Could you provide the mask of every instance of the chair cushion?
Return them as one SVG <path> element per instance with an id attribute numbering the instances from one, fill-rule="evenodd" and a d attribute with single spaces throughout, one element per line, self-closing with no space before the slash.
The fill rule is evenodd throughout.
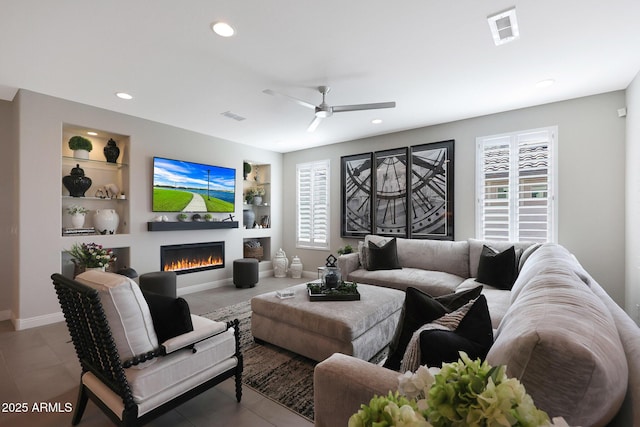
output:
<path id="1" fill-rule="evenodd" d="M 155 331 L 159 342 L 162 343 L 171 338 L 193 331 L 193 326 L 188 303 L 181 297 L 176 298 L 142 290 L 143 295 L 149 307 Z"/>
<path id="2" fill-rule="evenodd" d="M 138 415 L 141 416 L 168 401 L 220 374 L 234 368 L 238 363 L 235 352 L 234 328 L 228 330 L 195 345 L 196 353 L 188 349 L 184 349 L 158 359 L 158 363 L 141 370 L 130 368 L 125 370 L 126 377 L 131 387 L 133 398 L 138 407 Z M 122 399 L 90 372 L 82 375 L 82 383 L 86 386 L 121 419 L 124 408 Z M 193 323 L 197 330 L 198 326 L 209 319 L 200 318 Z"/>
<path id="3" fill-rule="evenodd" d="M 126 276 L 111 273 L 96 271 L 87 271 L 75 277 L 75 280 L 98 291 L 103 308 L 118 352 L 122 360 L 128 359 L 140 354 L 152 351 L 158 347 L 158 341 L 149 308 L 137 283 Z M 155 358 L 138 366 L 134 367 L 140 369 L 155 362 Z"/>
<path id="4" fill-rule="evenodd" d="M 464 305 L 471 300 L 478 297 L 482 290 L 482 285 L 475 288 L 462 292 L 449 294 L 434 298 L 428 294 L 418 289 L 411 287 L 407 288 L 403 307 L 397 329 L 392 340 L 389 345 L 389 355 L 384 365 L 387 369 L 399 370 L 401 362 L 408 344 L 414 332 L 422 326 L 439 318 L 446 314 L 456 310 Z"/>
<path id="5" fill-rule="evenodd" d="M 157 396 L 164 395 L 163 401 L 169 400 L 177 394 L 174 389 L 182 382 L 190 379 L 216 365 L 234 357 L 235 349 L 234 329 L 230 327 L 228 331 L 218 334 L 206 340 L 195 344 L 195 353 L 189 349 L 179 350 L 166 356 L 156 359 L 156 363 L 141 370 L 126 369 L 125 371 L 132 393 L 135 402 L 139 404 L 152 400 Z M 201 321 L 214 322 L 204 318 L 200 318 Z"/>

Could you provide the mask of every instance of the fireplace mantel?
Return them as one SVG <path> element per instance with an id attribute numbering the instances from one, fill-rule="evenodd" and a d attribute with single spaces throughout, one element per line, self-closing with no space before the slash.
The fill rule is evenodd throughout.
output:
<path id="1" fill-rule="evenodd" d="M 175 221 L 173 222 L 148 222 L 148 231 L 167 231 L 190 230 L 217 229 L 222 229 L 239 228 L 238 221 L 216 221 L 208 222 L 204 221 L 200 222 L 199 221 L 179 222 Z"/>

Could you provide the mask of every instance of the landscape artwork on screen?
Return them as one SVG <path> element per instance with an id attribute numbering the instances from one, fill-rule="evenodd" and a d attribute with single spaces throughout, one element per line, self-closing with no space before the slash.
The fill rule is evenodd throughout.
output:
<path id="1" fill-rule="evenodd" d="M 153 212 L 210 212 L 233 213 L 235 209 L 235 169 L 164 158 L 154 157 L 153 162 Z"/>

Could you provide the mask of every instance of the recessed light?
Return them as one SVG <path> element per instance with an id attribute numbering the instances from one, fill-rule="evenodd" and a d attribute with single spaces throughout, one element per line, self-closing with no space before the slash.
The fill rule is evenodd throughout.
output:
<path id="1" fill-rule="evenodd" d="M 234 36 L 235 32 L 234 28 L 229 25 L 228 23 L 224 22 L 214 22 L 211 26 L 212 30 L 218 35 L 222 37 L 229 37 Z"/>
<path id="2" fill-rule="evenodd" d="M 133 96 L 127 93 L 123 92 L 117 92 L 116 95 L 117 97 L 125 100 L 129 100 L 133 99 Z"/>
<path id="3" fill-rule="evenodd" d="M 374 119 L 370 122 L 373 124 L 381 124 L 382 122 L 382 120 L 380 119 Z"/>
<path id="4" fill-rule="evenodd" d="M 96 132 L 92 131 L 88 131 L 87 134 L 91 136 L 96 136 L 99 134 Z"/>
<path id="5" fill-rule="evenodd" d="M 536 87 L 539 88 L 546 88 L 551 86 L 556 83 L 554 79 L 545 79 L 547 80 L 543 80 L 536 83 Z"/>

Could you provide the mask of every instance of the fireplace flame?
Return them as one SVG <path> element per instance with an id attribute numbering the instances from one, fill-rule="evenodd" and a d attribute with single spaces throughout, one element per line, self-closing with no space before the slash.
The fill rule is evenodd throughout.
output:
<path id="1" fill-rule="evenodd" d="M 203 259 L 184 259 L 174 260 L 167 263 L 163 266 L 163 271 L 179 271 L 202 268 L 206 268 L 214 266 L 218 266 L 223 265 L 223 261 L 221 257 L 210 256 Z"/>

